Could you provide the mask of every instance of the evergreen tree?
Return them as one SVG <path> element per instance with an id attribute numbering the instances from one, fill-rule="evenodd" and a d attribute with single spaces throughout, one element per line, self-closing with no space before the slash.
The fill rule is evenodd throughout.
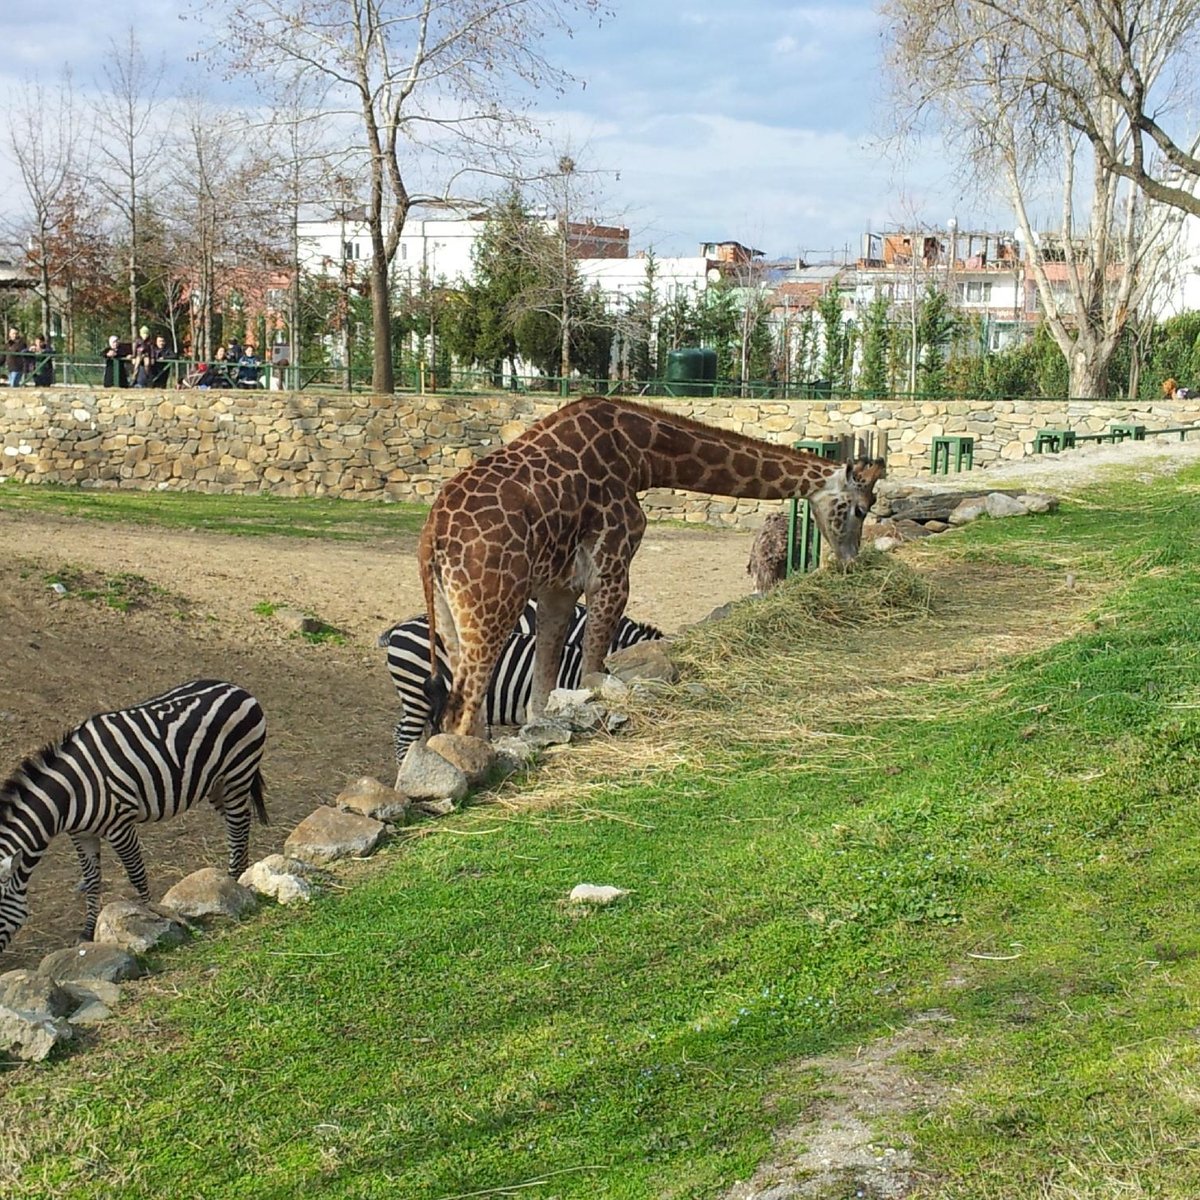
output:
<path id="1" fill-rule="evenodd" d="M 886 395 L 889 389 L 889 353 L 891 346 L 891 328 L 890 303 L 886 295 L 878 291 L 864 313 L 861 335 L 862 357 L 857 388 L 868 397 L 880 397 Z"/>
<path id="2" fill-rule="evenodd" d="M 821 343 L 820 376 L 836 386 L 843 376 L 847 336 L 844 324 L 840 289 L 836 282 L 823 293 L 817 303 L 816 309 L 821 328 Z"/>
<path id="3" fill-rule="evenodd" d="M 958 323 L 948 297 L 942 289 L 929 282 L 922 297 L 917 322 L 917 338 L 919 349 L 918 372 L 918 390 L 927 395 L 934 396 L 944 395 L 946 386 L 945 371 L 946 356 Z"/>

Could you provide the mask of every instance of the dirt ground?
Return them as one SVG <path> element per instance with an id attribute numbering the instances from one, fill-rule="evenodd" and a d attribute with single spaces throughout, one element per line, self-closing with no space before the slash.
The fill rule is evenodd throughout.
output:
<path id="1" fill-rule="evenodd" d="M 391 622 L 424 610 L 415 565 L 415 537 L 353 544 L 161 531 L 88 521 L 0 515 L 0 777 L 8 774 L 25 755 L 93 713 L 134 703 L 189 678 L 217 677 L 245 685 L 262 701 L 270 725 L 265 761 L 271 827 L 252 829 L 251 859 L 278 851 L 291 827 L 357 776 L 394 779 L 391 734 L 399 708 L 375 637 Z M 654 526 L 648 533 L 633 566 L 629 613 L 671 632 L 752 589 L 746 569 L 751 537 L 742 533 Z M 35 873 L 30 886 L 30 919 L 3 957 L 0 970 L 35 964 L 45 953 L 73 942 L 83 921 L 83 900 L 73 889 L 79 874 L 70 841 L 59 837 Z M 223 825 L 206 805 L 170 822 L 142 827 L 141 836 L 155 896 L 196 867 L 225 864 Z M 345 645 L 310 644 L 254 610 L 266 601 L 310 612 L 344 633 Z M 126 613 L 79 593 L 123 572 L 140 578 L 134 603 Z M 104 902 L 134 895 L 112 853 L 104 851 Z M 70 582 L 66 595 L 58 595 L 47 577 L 58 573 Z"/>
<path id="2" fill-rule="evenodd" d="M 272 827 L 252 829 L 251 858 L 276 852 L 295 823 L 360 775 L 394 778 L 391 731 L 399 710 L 375 637 L 387 624 L 423 610 L 415 566 L 415 537 L 351 544 L 293 539 L 168 532 L 86 521 L 0 513 L 0 777 L 49 739 L 96 712 L 133 703 L 193 677 L 223 677 L 253 690 L 266 710 L 269 728 L 265 765 Z M 704 617 L 714 608 L 752 591 L 746 567 L 752 537 L 744 533 L 652 526 L 633 565 L 629 614 L 673 632 Z M 1095 446 L 937 481 L 973 487 L 1021 485 L 1059 492 L 1116 468 L 1159 474 L 1200 458 L 1200 442 Z M 59 838 L 34 874 L 30 889 L 31 918 L 0 961 L 0 970 L 34 964 L 47 952 L 72 943 L 82 922 L 83 900 L 74 890 L 78 870 L 69 841 Z M 223 826 L 206 805 L 171 822 L 143 828 L 142 839 L 155 896 L 196 867 L 225 863 Z M 254 611 L 265 603 L 290 606 L 317 616 L 344 633 L 346 643 L 313 645 L 286 631 L 276 619 Z M 85 588 L 124 572 L 140 579 L 137 601 L 126 613 L 80 595 Z M 105 853 L 104 901 L 133 895 L 112 854 Z M 71 582 L 65 595 L 56 594 L 49 577 L 61 572 Z"/>

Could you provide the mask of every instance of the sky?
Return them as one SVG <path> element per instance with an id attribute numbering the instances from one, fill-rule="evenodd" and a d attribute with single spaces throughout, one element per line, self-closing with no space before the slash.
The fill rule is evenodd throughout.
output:
<path id="1" fill-rule="evenodd" d="M 918 224 L 943 227 L 952 216 L 962 228 L 1005 228 L 1005 206 L 965 197 L 936 140 L 901 153 L 882 138 L 889 123 L 882 65 L 882 25 L 871 2 L 784 3 L 776 0 L 611 0 L 613 14 L 601 23 L 577 16 L 572 38 L 549 37 L 546 53 L 579 81 L 563 94 L 540 97 L 537 122 L 554 145 L 567 147 L 589 176 L 598 216 L 629 226 L 633 249 L 653 248 L 659 256 L 698 254 L 702 242 L 736 240 L 774 257 L 815 261 L 859 253 L 864 232 Z M 123 0 L 118 23 L 111 7 L 91 0 L 57 0 L 56 5 L 23 15 L 0 63 L 0 93 L 32 74 L 51 81 L 69 63 L 80 91 L 85 94 L 106 45 L 132 22 L 147 54 L 167 56 L 169 88 L 184 86 L 192 69 L 185 58 L 197 30 L 188 0 Z M 0 214 L 20 210 L 21 194 L 12 165 L 0 157 Z"/>

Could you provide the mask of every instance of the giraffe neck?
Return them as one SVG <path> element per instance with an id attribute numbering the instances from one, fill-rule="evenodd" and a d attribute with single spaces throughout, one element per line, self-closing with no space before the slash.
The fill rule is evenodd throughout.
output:
<path id="1" fill-rule="evenodd" d="M 840 463 L 784 446 L 717 429 L 667 414 L 654 430 L 644 452 L 644 464 L 652 486 L 685 489 L 706 494 L 725 495 L 739 498 L 780 499 L 808 496 L 843 467 Z"/>

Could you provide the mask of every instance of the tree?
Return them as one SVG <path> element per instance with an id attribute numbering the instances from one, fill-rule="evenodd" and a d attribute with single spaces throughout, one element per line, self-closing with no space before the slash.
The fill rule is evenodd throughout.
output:
<path id="1" fill-rule="evenodd" d="M 864 315 L 861 337 L 862 352 L 858 385 L 860 391 L 871 397 L 879 397 L 887 394 L 889 382 L 888 373 L 889 349 L 891 341 L 891 327 L 890 304 L 887 296 L 881 291 L 877 291 L 867 308 Z"/>
<path id="2" fill-rule="evenodd" d="M 27 256 L 37 275 L 41 317 L 38 329 L 48 337 L 51 332 L 52 287 L 62 264 L 53 245 L 72 209 L 72 190 L 80 174 L 86 174 L 72 82 L 68 74 L 59 86 L 50 91 L 39 82 L 28 82 L 20 92 L 13 92 L 8 105 L 8 152 L 18 172 L 28 205 Z"/>
<path id="3" fill-rule="evenodd" d="M 139 219 L 150 177 L 160 160 L 160 142 L 149 134 L 164 70 L 163 64 L 148 65 L 131 25 L 124 43 L 111 42 L 102 74 L 106 84 L 96 108 L 97 135 L 96 142 L 101 168 L 97 178 L 102 191 L 119 213 L 127 231 L 126 258 L 130 332 L 131 340 L 137 337 L 139 322 L 140 249 Z"/>
<path id="4" fill-rule="evenodd" d="M 1084 67 L 1097 74 L 1125 70 L 1118 39 L 1106 35 L 1091 41 L 1080 0 L 1054 7 L 1032 0 L 962 4 L 947 0 L 889 0 L 884 9 L 890 19 L 890 65 L 902 116 L 911 121 L 930 111 L 944 117 L 948 137 L 963 147 L 965 163 L 982 174 L 999 171 L 1010 197 L 1047 326 L 1069 365 L 1071 395 L 1105 396 L 1109 361 L 1163 251 L 1168 209 L 1149 206 L 1111 165 L 1112 155 L 1131 163 L 1138 154 L 1139 137 L 1121 107 L 1110 99 L 1091 104 L 1089 117 L 1109 150 L 1101 154 L 1060 100 Z M 1057 231 L 1052 238 L 1035 237 L 1029 206 L 1048 187 L 1058 187 L 1061 200 Z"/>
<path id="5" fill-rule="evenodd" d="M 527 113 L 531 91 L 545 85 L 562 88 L 570 77 L 546 59 L 539 48 L 548 30 L 567 28 L 567 13 L 600 13 L 599 0 L 225 0 L 221 61 L 253 62 L 266 80 L 283 92 L 319 77 L 326 114 L 353 115 L 357 127 L 352 144 L 361 157 L 367 182 L 366 221 L 371 245 L 370 280 L 374 335 L 373 388 L 382 394 L 394 391 L 390 307 L 390 273 L 409 209 L 418 199 L 415 185 L 422 166 L 444 171 L 446 196 L 463 168 L 495 169 L 509 138 L 530 133 Z M 421 164 L 414 148 L 424 144 L 429 152 Z"/>
<path id="6" fill-rule="evenodd" d="M 928 282 L 921 300 L 918 320 L 919 374 L 920 391 L 926 395 L 939 396 L 944 393 L 944 371 L 946 356 L 958 324 L 946 293 L 932 282 Z"/>
<path id="7" fill-rule="evenodd" d="M 820 372 L 822 378 L 836 384 L 842 372 L 842 365 L 845 361 L 847 332 L 844 321 L 840 288 L 836 282 L 823 292 L 816 305 L 817 314 L 821 324 L 821 349 Z"/>

